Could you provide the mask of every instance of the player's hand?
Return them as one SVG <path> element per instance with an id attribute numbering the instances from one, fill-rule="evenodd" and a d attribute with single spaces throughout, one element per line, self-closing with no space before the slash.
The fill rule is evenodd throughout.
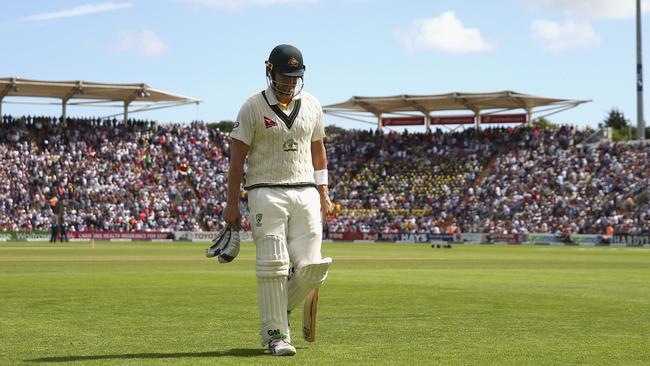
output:
<path id="1" fill-rule="evenodd" d="M 226 225 L 232 229 L 237 231 L 241 230 L 241 216 L 239 206 L 235 205 L 227 204 L 227 205 L 224 211 L 223 217 Z"/>
<path id="2" fill-rule="evenodd" d="M 323 185 L 317 187 L 319 192 L 321 209 L 322 219 L 322 224 L 325 225 L 328 214 L 332 212 L 333 206 L 328 194 L 328 190 L 327 186 Z"/>

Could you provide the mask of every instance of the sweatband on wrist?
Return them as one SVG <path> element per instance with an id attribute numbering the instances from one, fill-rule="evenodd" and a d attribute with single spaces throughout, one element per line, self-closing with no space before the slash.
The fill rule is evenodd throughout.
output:
<path id="1" fill-rule="evenodd" d="M 328 184 L 328 171 L 329 170 L 325 169 L 324 170 L 320 170 L 314 171 L 314 176 L 315 182 L 317 186 L 323 185 L 327 186 Z"/>

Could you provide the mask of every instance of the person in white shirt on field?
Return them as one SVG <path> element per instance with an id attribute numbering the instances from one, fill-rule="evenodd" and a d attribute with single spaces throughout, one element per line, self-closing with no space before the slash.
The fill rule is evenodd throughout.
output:
<path id="1" fill-rule="evenodd" d="M 293 355 L 297 352 L 291 341 L 287 313 L 303 302 L 306 296 L 322 285 L 327 275 L 332 258 L 321 258 L 322 224 L 332 206 L 328 195 L 328 178 L 326 152 L 323 141 L 324 136 L 323 111 L 317 99 L 302 89 L 305 67 L 301 52 L 294 46 L 283 44 L 274 48 L 266 62 L 267 89 L 250 97 L 241 108 L 231 134 L 231 157 L 228 178 L 227 204 L 223 217 L 229 227 L 237 231 L 241 228 L 240 199 L 240 187 L 243 179 L 248 193 L 248 205 L 253 238 L 256 244 L 256 268 L 258 291 L 261 343 L 274 355 Z M 244 179 L 244 163 L 247 156 L 248 164 Z"/>

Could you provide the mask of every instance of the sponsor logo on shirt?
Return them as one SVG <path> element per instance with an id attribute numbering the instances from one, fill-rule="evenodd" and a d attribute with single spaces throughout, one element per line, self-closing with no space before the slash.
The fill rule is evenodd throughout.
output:
<path id="1" fill-rule="evenodd" d="M 235 129 L 239 127 L 240 126 L 239 122 L 236 122 L 234 123 L 232 128 Z"/>
<path id="2" fill-rule="evenodd" d="M 273 127 L 278 125 L 279 124 L 275 121 L 265 116 L 264 117 L 264 122 L 265 128 L 268 128 Z"/>

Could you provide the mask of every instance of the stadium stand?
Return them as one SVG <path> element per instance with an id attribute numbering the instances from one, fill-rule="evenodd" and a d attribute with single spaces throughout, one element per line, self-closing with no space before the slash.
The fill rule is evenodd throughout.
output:
<path id="1" fill-rule="evenodd" d="M 637 234 L 650 232 L 650 205 L 648 201 L 650 181 L 650 144 L 591 142 L 595 131 L 563 126 L 554 131 L 526 128 L 496 128 L 443 133 L 388 133 L 352 130 L 328 136 L 326 141 L 331 175 L 331 193 L 335 208 L 326 225 L 325 231 L 440 233 L 460 229 L 464 232 L 523 233 L 533 232 L 602 234 L 611 225 L 616 232 Z M 146 231 L 219 230 L 224 224 L 221 215 L 224 208 L 229 150 L 228 135 L 201 122 L 160 125 L 150 121 L 130 120 L 125 123 L 114 120 L 68 118 L 65 124 L 52 117 L 19 117 L 3 116 L 0 128 L 0 230 L 48 230 L 55 214 L 51 208 L 59 204 L 64 207 L 64 219 L 74 232 L 88 230 Z M 244 228 L 250 226 L 244 211 Z M 246 194 L 241 197 L 245 209 Z"/>
<path id="2" fill-rule="evenodd" d="M 633 199 L 635 186 L 648 186 L 650 169 L 648 145 L 603 143 L 595 146 L 588 145 L 576 146 L 574 139 L 575 131 L 563 127 L 557 133 L 533 135 L 534 131 L 522 129 L 517 144 L 510 145 L 507 151 L 500 155 L 495 166 L 483 183 L 479 192 L 473 195 L 459 216 L 462 226 L 472 229 L 514 233 L 543 232 L 603 233 L 608 225 L 616 226 L 618 232 L 637 234 L 641 231 L 650 229 L 644 206 L 636 208 Z"/>
<path id="3" fill-rule="evenodd" d="M 602 234 L 610 224 L 620 233 L 640 234 L 650 232 L 650 216 L 647 200 L 635 200 L 639 189 L 647 192 L 650 181 L 649 144 L 615 143 L 581 144 L 595 132 L 591 130 L 579 131 L 569 126 L 563 126 L 554 131 L 524 128 L 425 134 L 388 134 L 350 133 L 329 138 L 328 145 L 330 164 L 336 171 L 332 192 L 337 211 L 328 222 L 328 231 L 397 232 L 447 232 L 458 227 L 464 232 L 526 233 L 531 232 Z"/>

